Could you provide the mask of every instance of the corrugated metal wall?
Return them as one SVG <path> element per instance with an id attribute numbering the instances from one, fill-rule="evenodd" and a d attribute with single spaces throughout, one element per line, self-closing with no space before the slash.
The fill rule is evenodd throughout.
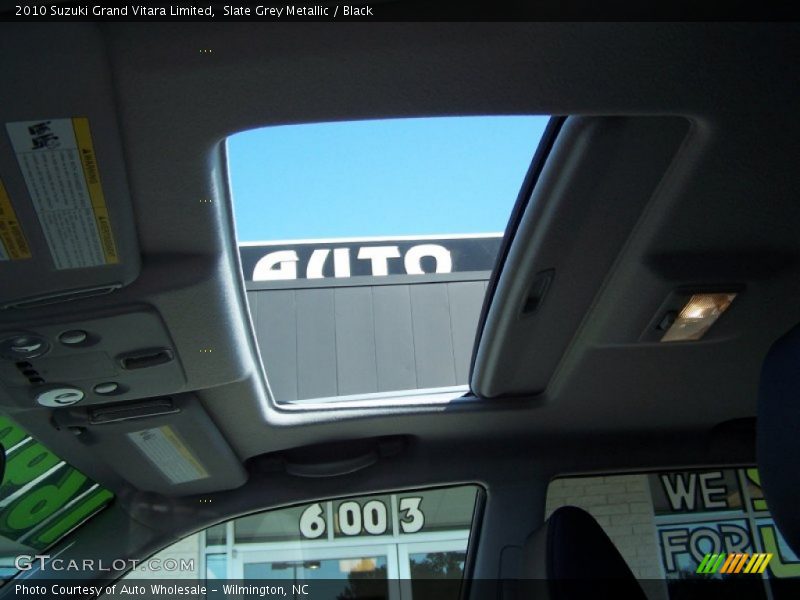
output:
<path id="1" fill-rule="evenodd" d="M 275 399 L 283 401 L 441 387 L 466 384 L 475 331 L 487 285 L 486 280 L 392 285 L 248 290 L 248 297 L 252 318 L 266 371 Z"/>

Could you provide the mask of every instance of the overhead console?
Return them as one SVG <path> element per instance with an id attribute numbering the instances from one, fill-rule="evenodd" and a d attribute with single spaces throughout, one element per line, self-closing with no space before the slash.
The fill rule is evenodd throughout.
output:
<path id="1" fill-rule="evenodd" d="M 58 319 L 24 324 L 24 328 L 0 328 L 0 382 L 8 396 L 0 395 L 0 400 L 17 408 L 45 407 L 56 408 L 78 403 L 93 404 L 138 399 L 184 391 L 186 384 L 184 372 L 167 329 L 155 311 L 144 306 L 102 316 L 65 320 Z"/>
<path id="2" fill-rule="evenodd" d="M 135 306 L 79 318 L 26 321 L 24 328 L 0 329 L 0 401 L 4 411 L 56 451 L 61 458 L 112 489 L 118 489 L 121 478 L 138 491 L 154 492 L 170 497 L 235 488 L 246 482 L 246 473 L 240 461 L 196 396 L 186 393 L 187 382 L 178 352 L 159 314 L 149 306 Z"/>

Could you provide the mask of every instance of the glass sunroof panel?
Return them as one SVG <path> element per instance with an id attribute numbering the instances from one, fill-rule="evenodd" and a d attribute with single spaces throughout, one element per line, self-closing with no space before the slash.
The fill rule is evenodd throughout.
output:
<path id="1" fill-rule="evenodd" d="M 540 116 L 489 116 L 400 119 L 277 126 L 242 132 L 229 138 L 227 148 L 237 234 L 252 318 L 272 392 L 277 402 L 368 401 L 417 402 L 421 396 L 451 395 L 466 392 L 469 361 L 480 308 L 509 215 L 549 118 Z"/>

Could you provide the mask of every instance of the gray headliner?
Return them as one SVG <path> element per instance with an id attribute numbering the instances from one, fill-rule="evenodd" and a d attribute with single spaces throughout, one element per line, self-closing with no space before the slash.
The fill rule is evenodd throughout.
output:
<path id="1" fill-rule="evenodd" d="M 731 320 L 730 341 L 671 347 L 632 345 L 617 335 L 628 314 L 647 314 L 672 282 L 688 278 L 663 267 L 687 255 L 735 257 L 758 250 L 797 256 L 799 211 L 796 201 L 798 120 L 787 116 L 800 102 L 798 86 L 789 85 L 796 71 L 798 28 L 792 25 L 440 24 L 211 24 L 2 25 L 4 30 L 45 28 L 50 44 L 13 53 L 13 59 L 55 71 L 82 68 L 70 55 L 76 44 L 105 47 L 116 95 L 106 101 L 116 106 L 142 258 L 140 278 L 108 299 L 79 301 L 81 310 L 143 301 L 159 309 L 180 354 L 189 384 L 241 459 L 308 443 L 398 433 L 414 435 L 415 443 L 407 455 L 347 477 L 318 481 L 297 480 L 285 475 L 254 474 L 243 488 L 218 494 L 211 510 L 199 512 L 195 498 L 162 500 L 127 489 L 90 456 L 80 456 L 62 435 L 50 430 L 43 411 L 27 411 L 25 424 L 54 449 L 114 486 L 123 501 L 86 527 L 87 534 L 70 553 L 96 543 L 106 520 L 129 524 L 113 552 L 138 556 L 225 516 L 319 497 L 446 482 L 479 481 L 488 487 L 487 512 L 476 575 L 496 576 L 500 547 L 517 544 L 540 522 L 546 481 L 556 473 L 752 461 L 752 445 L 732 433 L 713 436 L 710 428 L 723 421 L 755 415 L 757 371 L 769 343 L 800 318 L 800 305 L 781 298 L 797 298 L 800 283 L 796 263 L 764 277 L 757 256 L 748 280 L 748 309 Z M 372 410 L 345 409 L 304 413 L 282 411 L 271 406 L 249 324 L 231 222 L 222 140 L 235 131 L 266 125 L 361 118 L 486 113 L 600 115 L 677 115 L 693 121 L 693 142 L 675 174 L 675 184 L 636 227 L 562 361 L 544 398 L 467 402 L 462 405 Z M 53 89 L 38 109 L 49 112 L 70 101 Z M 166 501 L 174 518 L 167 525 L 157 503 Z M 197 347 L 214 346 L 213 360 L 197 354 Z M 3 121 L 20 118 L 2 107 Z M 213 56 L 201 55 L 198 48 L 214 48 Z M 652 256 L 669 258 L 653 267 Z M 49 313 L 32 308 L 30 318 Z"/>

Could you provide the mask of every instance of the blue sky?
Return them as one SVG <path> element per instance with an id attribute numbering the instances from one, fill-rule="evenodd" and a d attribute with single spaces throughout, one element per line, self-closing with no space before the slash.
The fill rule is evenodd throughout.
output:
<path id="1" fill-rule="evenodd" d="M 239 242 L 253 241 L 371 236 L 417 235 L 500 232 L 504 229 L 521 184 L 547 122 L 547 117 L 465 117 L 406 119 L 280 126 L 243 132 L 228 138 L 228 153 Z"/>

